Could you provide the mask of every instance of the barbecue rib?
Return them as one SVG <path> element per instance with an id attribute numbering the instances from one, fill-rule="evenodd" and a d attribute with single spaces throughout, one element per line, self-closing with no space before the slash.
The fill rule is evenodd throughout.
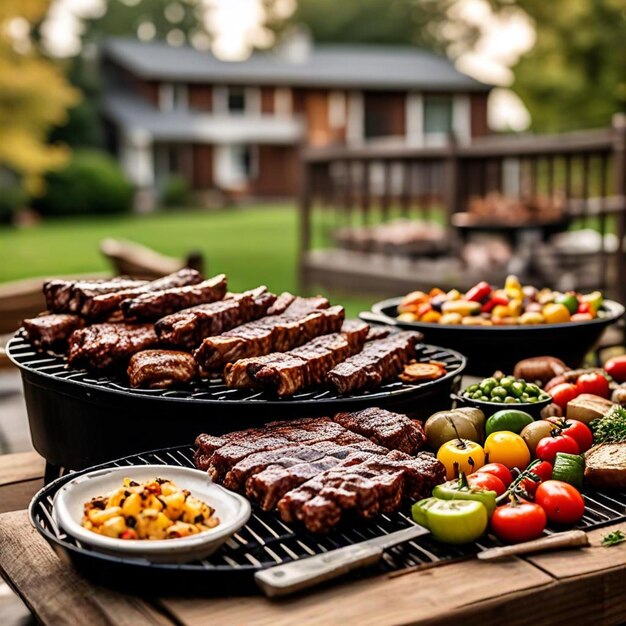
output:
<path id="1" fill-rule="evenodd" d="M 172 288 L 198 284 L 203 280 L 202 275 L 196 270 L 186 268 L 169 275 L 133 288 L 124 288 L 105 293 L 90 296 L 83 299 L 80 312 L 83 316 L 93 320 L 107 318 L 120 312 L 119 307 L 122 301 L 145 293 L 159 291 Z"/>
<path id="2" fill-rule="evenodd" d="M 116 277 L 109 279 L 79 280 L 71 280 L 55 279 L 47 281 L 43 284 L 43 291 L 46 301 L 47 309 L 53 312 L 79 312 L 82 304 L 82 299 L 88 295 L 92 297 L 98 294 L 103 294 L 144 285 L 146 281 L 135 280 L 122 277 Z"/>
<path id="3" fill-rule="evenodd" d="M 83 366 L 93 370 L 101 370 L 120 365 L 124 365 L 134 353 L 156 346 L 158 340 L 152 324 L 135 325 L 104 323 L 94 325 L 75 331 L 71 336 L 69 341 L 68 362 L 70 366 L 77 367 Z"/>
<path id="4" fill-rule="evenodd" d="M 49 314 L 30 319 L 23 320 L 22 324 L 27 338 L 35 347 L 40 349 L 59 348 L 64 348 L 67 344 L 68 339 L 74 331 L 83 327 L 84 323 L 82 319 L 76 315 L 66 314 Z"/>
<path id="5" fill-rule="evenodd" d="M 345 313 L 342 307 L 321 308 L 328 302 L 318 298 L 308 299 L 298 298 L 280 315 L 268 316 L 234 328 L 218 336 L 206 338 L 194 353 L 194 357 L 205 371 L 218 369 L 230 362 L 243 358 L 268 354 L 274 351 L 286 351 L 304 343 L 315 336 L 336 332 L 340 329 Z"/>
<path id="6" fill-rule="evenodd" d="M 341 333 L 320 336 L 305 344 L 286 353 L 278 352 L 263 356 L 240 360 L 227 365 L 224 373 L 226 384 L 230 387 L 244 388 L 258 386 L 274 389 L 280 397 L 292 395 L 298 391 L 324 382 L 327 371 L 362 348 L 368 331 L 367 324 L 347 324 Z"/>
<path id="7" fill-rule="evenodd" d="M 360 434 L 370 439 L 374 442 L 389 449 L 399 450 L 410 455 L 416 454 L 418 450 L 422 448 L 426 438 L 423 428 L 419 422 L 410 419 L 406 416 L 379 408 L 368 408 L 358 412 L 348 413 L 340 413 L 334 416 L 334 421 L 350 431 Z"/>
<path id="8" fill-rule="evenodd" d="M 267 292 L 267 287 L 261 286 L 256 289 L 239 294 L 226 295 L 224 300 L 185 309 L 159 319 L 154 326 L 160 341 L 165 345 L 191 349 L 197 347 L 205 337 L 218 335 L 237 326 L 258 318 L 266 314 L 268 308 L 276 302 L 276 295 Z"/>
<path id="9" fill-rule="evenodd" d="M 417 500 L 428 496 L 434 486 L 445 480 L 445 472 L 442 464 L 431 455 L 420 453 L 416 458 L 400 460 L 378 457 L 350 467 L 339 466 L 321 473 L 283 496 L 277 506 L 283 520 L 287 522 L 301 520 L 308 530 L 316 533 L 327 532 L 339 522 L 344 512 L 353 510 L 361 517 L 370 518 L 378 514 L 396 510 L 403 499 Z"/>
<path id="10" fill-rule="evenodd" d="M 155 389 L 168 388 L 173 386 L 191 382 L 197 376 L 197 365 L 191 354 L 180 351 L 154 349 L 137 352 L 131 357 L 127 371 L 131 387 L 136 388 L 142 387 Z"/>
<path id="11" fill-rule="evenodd" d="M 222 300 L 226 293 L 227 280 L 223 273 L 197 284 L 180 287 L 174 287 L 139 295 L 122 301 L 121 307 L 125 320 L 130 322 L 151 321 L 176 312 L 182 309 Z"/>
<path id="12" fill-rule="evenodd" d="M 367 342 L 362 351 L 339 364 L 328 372 L 327 380 L 341 395 L 364 389 L 375 389 L 379 387 L 385 382 L 393 379 L 401 372 L 404 365 L 416 355 L 415 347 L 422 339 L 421 333 L 406 331 L 401 331 L 385 338 Z"/>

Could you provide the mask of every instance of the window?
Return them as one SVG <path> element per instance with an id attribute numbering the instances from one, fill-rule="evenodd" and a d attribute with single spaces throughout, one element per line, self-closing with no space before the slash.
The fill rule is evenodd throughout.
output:
<path id="1" fill-rule="evenodd" d="M 425 135 L 442 135 L 446 136 L 453 131 L 453 102 L 451 96 L 426 96 L 424 99 L 424 131 Z"/>
<path id="2" fill-rule="evenodd" d="M 227 102 L 228 112 L 232 114 L 241 114 L 245 112 L 246 108 L 246 100 L 244 88 L 230 87 L 228 90 L 228 95 Z"/>

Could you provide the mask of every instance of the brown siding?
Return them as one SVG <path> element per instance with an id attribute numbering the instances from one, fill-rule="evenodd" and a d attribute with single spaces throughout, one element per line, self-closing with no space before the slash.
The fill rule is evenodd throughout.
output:
<path id="1" fill-rule="evenodd" d="M 275 89 L 272 87 L 261 87 L 261 114 L 273 114 L 275 109 L 274 99 L 275 95 Z"/>
<path id="2" fill-rule="evenodd" d="M 202 111 L 212 111 L 213 97 L 211 85 L 198 85 L 190 84 L 188 87 L 188 102 L 190 107 Z"/>
<path id="3" fill-rule="evenodd" d="M 487 109 L 488 95 L 487 93 L 475 93 L 470 95 L 471 117 L 471 137 L 477 137 L 485 135 L 489 133 Z"/>
<path id="4" fill-rule="evenodd" d="M 192 185 L 194 189 L 208 189 L 212 187 L 213 181 L 213 149 L 211 145 L 203 144 L 193 144 L 193 178 Z"/>
<path id="5" fill-rule="evenodd" d="M 328 92 L 319 90 L 311 90 L 306 93 L 305 109 L 308 127 L 308 143 L 314 146 L 322 146 L 330 143 L 330 132 L 328 114 Z"/>
<path id="6" fill-rule="evenodd" d="M 255 196 L 264 197 L 293 197 L 298 193 L 299 177 L 299 167 L 298 148 L 290 146 L 259 145 L 258 150 L 258 176 L 251 183 L 250 193 Z"/>

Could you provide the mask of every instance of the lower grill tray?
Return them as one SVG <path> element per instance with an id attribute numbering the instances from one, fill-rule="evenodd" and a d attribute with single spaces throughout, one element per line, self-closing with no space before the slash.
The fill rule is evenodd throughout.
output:
<path id="1" fill-rule="evenodd" d="M 188 595 L 245 595 L 259 592 L 254 583 L 254 573 L 258 570 L 331 550 L 402 529 L 411 524 L 409 509 L 367 521 L 354 517 L 341 523 L 333 532 L 325 535 L 311 534 L 298 524 L 285 524 L 276 513 L 263 511 L 253 505 L 253 513 L 248 523 L 215 554 L 204 561 L 181 565 L 161 565 L 133 559 L 123 559 L 101 554 L 81 545 L 58 528 L 52 516 L 52 501 L 59 488 L 78 474 L 69 474 L 42 489 L 31 502 L 29 512 L 31 523 L 61 557 L 69 558 L 82 573 L 103 584 L 136 593 L 164 590 L 169 594 Z M 470 558 L 479 551 L 498 544 L 490 535 L 476 543 L 460 547 L 439 544 L 427 535 L 387 550 L 379 564 L 350 576 L 354 578 L 394 571 L 413 566 L 429 567 L 440 562 Z M 614 523 L 626 519 L 626 492 L 590 492 L 585 494 L 585 515 L 577 527 L 586 530 Z M 98 469 L 149 464 L 193 467 L 193 447 L 181 446 L 136 455 L 101 465 Z"/>

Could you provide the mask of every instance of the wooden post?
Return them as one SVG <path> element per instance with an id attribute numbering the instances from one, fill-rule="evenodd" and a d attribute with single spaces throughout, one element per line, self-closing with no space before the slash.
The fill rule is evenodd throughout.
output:
<path id="1" fill-rule="evenodd" d="M 298 271 L 298 286 L 301 293 L 303 294 L 307 293 L 308 287 L 307 256 L 311 243 L 311 212 L 313 199 L 311 182 L 312 176 L 312 169 L 316 166 L 311 161 L 307 160 L 306 154 L 301 157 L 301 173 L 299 203 L 299 244 Z"/>
<path id="2" fill-rule="evenodd" d="M 618 239 L 617 260 L 617 293 L 621 303 L 626 302 L 626 256 L 624 252 L 624 241 L 626 237 L 626 217 L 625 213 L 626 195 L 626 115 L 622 113 L 614 116 L 613 121 L 614 137 L 613 146 L 615 175 L 614 173 L 615 191 L 621 209 L 617 214 L 617 235 Z"/>
<path id="3" fill-rule="evenodd" d="M 444 188 L 443 201 L 446 214 L 446 229 L 450 230 L 452 215 L 460 210 L 458 189 L 459 181 L 459 165 L 456 140 L 454 136 L 450 135 L 448 143 L 448 152 L 445 163 L 444 170 Z"/>

